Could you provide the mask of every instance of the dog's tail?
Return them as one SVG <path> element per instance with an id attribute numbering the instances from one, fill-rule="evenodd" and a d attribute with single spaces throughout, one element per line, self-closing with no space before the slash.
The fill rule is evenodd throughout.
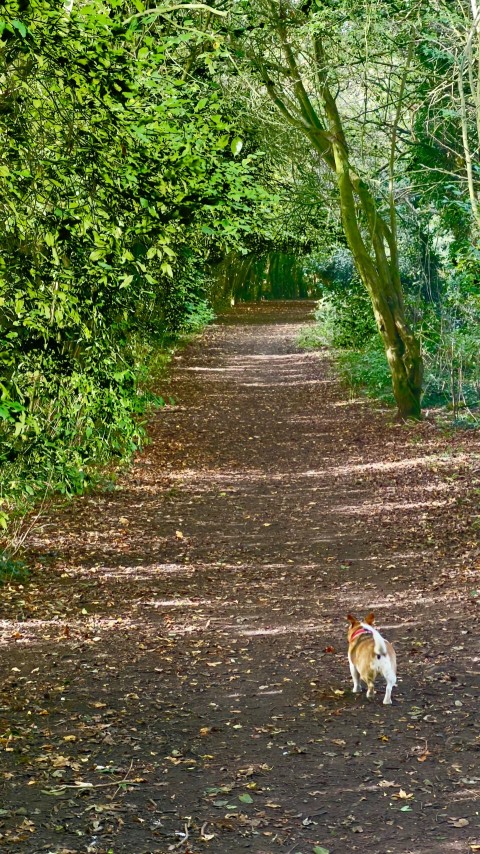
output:
<path id="1" fill-rule="evenodd" d="M 377 656 L 387 656 L 387 651 L 386 644 L 384 639 L 378 631 L 370 625 L 365 625 L 365 628 L 372 634 L 374 642 L 374 651 Z"/>

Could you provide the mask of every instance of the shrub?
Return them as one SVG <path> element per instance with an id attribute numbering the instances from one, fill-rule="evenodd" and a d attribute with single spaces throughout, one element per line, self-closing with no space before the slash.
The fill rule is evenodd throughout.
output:
<path id="1" fill-rule="evenodd" d="M 355 350 L 336 350 L 334 357 L 341 378 L 356 392 L 380 399 L 393 405 L 395 401 L 392 393 L 391 376 L 388 366 L 383 343 L 379 334 L 369 340 L 365 347 Z"/>
<path id="2" fill-rule="evenodd" d="M 387 362 L 383 343 L 371 318 L 371 308 L 367 297 L 354 290 L 350 303 L 347 299 L 347 295 L 344 291 L 340 299 L 333 299 L 331 294 L 320 299 L 315 315 L 315 324 L 304 329 L 298 339 L 298 345 L 306 349 L 316 349 L 327 346 L 331 349 L 340 376 L 355 393 L 363 393 L 394 403 L 391 385 L 391 377 Z"/>

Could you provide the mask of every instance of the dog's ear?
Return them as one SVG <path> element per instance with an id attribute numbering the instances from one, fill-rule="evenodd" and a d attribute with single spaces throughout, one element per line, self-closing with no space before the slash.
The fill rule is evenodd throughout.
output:
<path id="1" fill-rule="evenodd" d="M 359 622 L 356 617 L 352 616 L 354 615 L 349 614 L 348 616 L 347 614 L 347 621 L 351 623 L 352 626 L 358 624 Z"/>
<path id="2" fill-rule="evenodd" d="M 374 621 L 374 616 L 373 612 L 371 612 L 365 617 L 364 622 L 369 625 L 373 625 Z"/>

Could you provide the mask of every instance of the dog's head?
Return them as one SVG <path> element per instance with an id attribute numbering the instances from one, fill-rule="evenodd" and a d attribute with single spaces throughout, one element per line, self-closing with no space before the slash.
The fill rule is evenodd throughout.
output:
<path id="1" fill-rule="evenodd" d="M 374 615 L 371 611 L 363 620 L 359 620 L 350 613 L 347 617 L 347 621 L 349 622 L 348 637 L 349 642 L 351 637 L 361 624 L 362 623 L 369 625 L 374 625 Z"/>

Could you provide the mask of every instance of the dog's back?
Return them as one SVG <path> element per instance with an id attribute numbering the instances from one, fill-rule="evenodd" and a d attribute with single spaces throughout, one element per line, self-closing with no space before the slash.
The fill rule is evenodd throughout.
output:
<path id="1" fill-rule="evenodd" d="M 392 644 L 384 638 L 373 625 L 374 616 L 370 613 L 362 623 L 349 614 L 348 619 L 351 624 L 348 634 L 349 646 L 348 655 L 351 673 L 354 685 L 353 691 L 357 693 L 361 691 L 360 679 L 367 684 L 367 697 L 371 698 L 374 694 L 374 684 L 376 677 L 381 674 L 387 682 L 384 704 L 391 704 L 391 692 L 396 683 L 396 655 Z"/>

